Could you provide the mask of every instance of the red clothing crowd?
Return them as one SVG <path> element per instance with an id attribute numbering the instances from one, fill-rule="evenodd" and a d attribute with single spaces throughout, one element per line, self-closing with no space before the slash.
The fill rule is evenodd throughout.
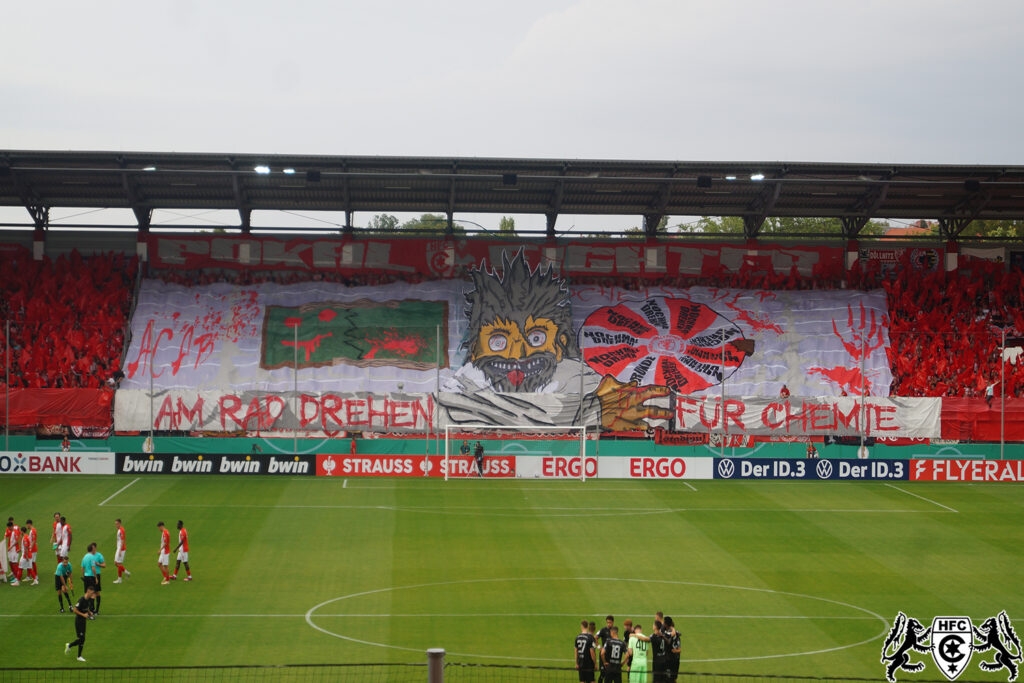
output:
<path id="1" fill-rule="evenodd" d="M 850 271 L 850 286 L 865 289 L 882 287 L 887 291 L 890 316 L 890 364 L 894 379 L 890 394 L 902 396 L 999 397 L 1005 388 L 1006 397 L 1024 396 L 1024 359 L 1001 364 L 1003 330 L 1009 340 L 1019 340 L 1024 334 L 1024 272 L 1018 269 L 1007 269 L 1003 263 L 970 259 L 956 271 L 922 271 L 911 266 L 908 252 L 897 269 L 885 273 L 875 261 L 872 268 L 860 268 L 859 263 Z M 1005 367 L 1005 387 L 1000 387 L 1001 375 Z"/>
<path id="2" fill-rule="evenodd" d="M 36 261 L 26 254 L 8 258 L 0 272 L 0 321 L 11 320 L 10 385 L 14 388 L 99 388 L 119 370 L 132 299 L 137 262 L 136 258 L 114 253 L 84 257 L 75 250 L 70 254 Z M 4 338 L 0 333 L 0 368 L 5 357 Z"/>

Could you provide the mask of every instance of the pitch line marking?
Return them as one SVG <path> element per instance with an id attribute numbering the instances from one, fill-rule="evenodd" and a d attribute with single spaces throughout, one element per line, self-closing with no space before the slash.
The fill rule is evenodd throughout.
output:
<path id="1" fill-rule="evenodd" d="M 697 489 L 693 485 L 688 482 L 684 480 L 681 480 L 683 484 L 696 493 Z"/>
<path id="2" fill-rule="evenodd" d="M 388 614 L 332 613 L 316 614 L 317 618 L 380 618 L 384 619 L 403 618 L 575 618 L 581 615 L 574 613 L 432 613 Z M 871 616 L 811 615 L 751 615 L 729 614 L 725 615 L 707 614 L 681 614 L 673 615 L 673 619 L 723 619 L 766 620 L 825 620 L 874 621 L 875 617 Z M 191 614 L 171 613 L 169 614 L 103 614 L 107 618 L 284 618 L 304 619 L 306 614 Z M 0 614 L 0 618 L 67 618 L 63 614 Z M 624 613 L 629 610 L 617 610 Z"/>
<path id="3" fill-rule="evenodd" d="M 886 482 L 886 486 L 922 500 L 933 504 L 954 513 L 958 513 L 958 510 L 957 510 L 933 500 Z"/>
<path id="4" fill-rule="evenodd" d="M 320 505 L 210 504 L 173 504 L 175 508 L 193 508 L 299 510 L 313 509 L 322 510 L 374 510 L 455 516 L 466 515 L 509 518 L 526 517 L 536 517 L 538 513 L 546 517 L 556 518 L 630 516 L 647 516 L 690 512 L 735 513 L 753 513 L 872 514 L 930 514 L 927 510 L 894 509 L 822 508 L 732 508 L 697 507 L 659 508 L 631 508 L 608 511 L 608 507 L 532 507 L 498 508 L 484 506 L 476 507 L 457 507 L 445 509 L 405 506 L 383 505 L 338 505 L 328 504 Z M 147 504 L 115 504 L 116 507 L 172 507 L 171 503 L 165 506 Z M 496 512 L 496 510 L 507 510 L 510 512 Z"/>
<path id="5" fill-rule="evenodd" d="M 822 654 L 854 648 L 875 641 L 886 634 L 890 626 L 889 620 L 879 614 L 868 609 L 837 600 L 792 592 L 761 588 L 697 582 L 627 578 L 537 577 L 471 579 L 389 587 L 358 592 L 324 601 L 312 607 L 306 612 L 305 620 L 309 626 L 327 635 L 355 643 L 409 652 L 421 652 L 422 648 L 413 648 L 358 639 L 333 632 L 316 625 L 312 620 L 313 613 L 321 607 L 342 600 L 400 590 L 483 583 L 541 581 L 570 581 L 589 582 L 606 581 L 680 585 L 729 589 L 805 598 L 841 606 L 861 612 L 882 623 L 882 631 L 859 642 L 811 651 L 740 657 L 685 659 L 679 661 L 690 663 L 734 661 L 750 661 Z M 565 658 L 561 659 L 448 652 L 453 656 L 472 658 L 484 658 L 523 661 L 563 662 Z"/>
<path id="6" fill-rule="evenodd" d="M 99 503 L 99 507 L 104 505 L 115 497 L 138 481 L 140 480 L 140 478 L 136 478 L 103 501 L 104 502 Z"/>

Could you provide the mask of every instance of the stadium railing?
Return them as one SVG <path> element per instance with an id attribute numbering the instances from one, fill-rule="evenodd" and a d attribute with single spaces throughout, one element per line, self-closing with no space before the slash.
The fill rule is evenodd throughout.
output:
<path id="1" fill-rule="evenodd" d="M 443 662 L 443 655 L 435 667 L 430 662 L 410 663 L 242 665 L 171 667 L 108 667 L 83 664 L 76 666 L 41 668 L 0 668 L 0 682 L 44 681 L 48 683 L 109 682 L 119 681 L 204 683 L 210 681 L 240 683 L 271 681 L 304 682 L 338 681 L 349 683 L 551 683 L 577 680 L 577 671 L 571 667 L 507 665 Z M 881 674 L 877 677 L 803 676 L 681 672 L 677 680 L 683 683 L 831 683 L 877 681 L 883 679 Z M 946 683 L 938 680 L 915 679 L 915 683 Z M 654 683 L 653 674 L 648 671 L 645 681 Z M 629 674 L 623 673 L 623 680 L 627 680 Z M 980 683 L 974 680 L 961 683 Z"/>

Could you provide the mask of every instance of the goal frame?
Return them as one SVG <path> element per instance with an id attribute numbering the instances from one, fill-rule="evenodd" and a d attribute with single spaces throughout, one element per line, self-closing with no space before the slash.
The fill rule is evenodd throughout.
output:
<path id="1" fill-rule="evenodd" d="M 452 434 L 459 434 L 465 432 L 498 433 L 502 430 L 524 432 L 534 431 L 541 432 L 566 432 L 579 431 L 578 439 L 579 451 L 577 456 L 580 466 L 580 481 L 586 481 L 586 444 L 588 425 L 513 425 L 453 425 L 449 424 L 444 427 L 444 480 L 448 481 L 449 463 L 451 452 L 450 443 Z"/>

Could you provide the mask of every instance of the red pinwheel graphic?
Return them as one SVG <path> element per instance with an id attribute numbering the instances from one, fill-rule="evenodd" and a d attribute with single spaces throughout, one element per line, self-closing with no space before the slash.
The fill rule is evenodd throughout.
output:
<path id="1" fill-rule="evenodd" d="M 740 328 L 707 306 L 684 298 L 653 297 L 643 301 L 632 301 L 599 309 L 587 317 L 579 335 L 585 360 L 591 368 L 602 375 L 611 375 L 621 382 L 666 386 L 679 393 L 694 393 L 718 384 L 734 373 L 753 350 L 753 341 L 744 338 Z"/>

